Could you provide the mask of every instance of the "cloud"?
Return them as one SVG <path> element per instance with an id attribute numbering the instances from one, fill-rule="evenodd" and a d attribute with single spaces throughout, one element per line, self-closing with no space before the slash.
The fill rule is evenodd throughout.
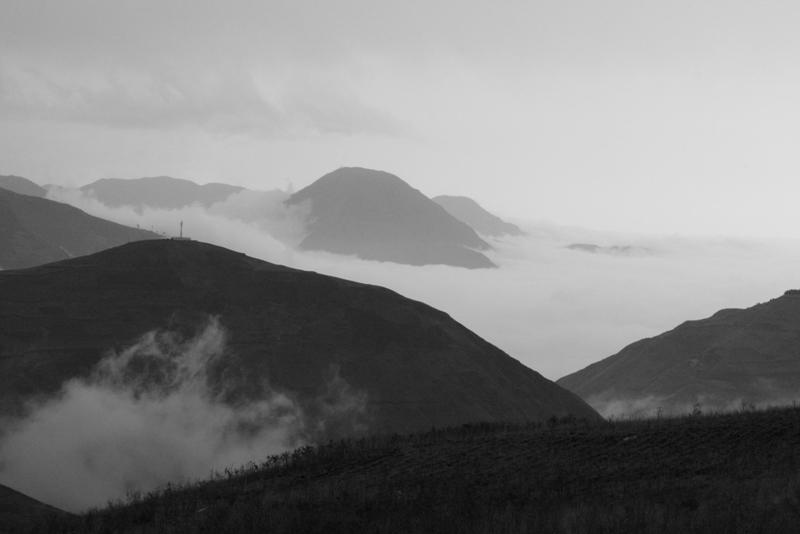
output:
<path id="1" fill-rule="evenodd" d="M 186 339 L 173 332 L 151 331 L 121 352 L 108 354 L 95 368 L 90 378 L 68 381 L 58 397 L 31 407 L 29 415 L 24 420 L 4 421 L 1 443 L 0 481 L 35 498 L 72 512 L 103 504 L 109 499 L 123 498 L 130 491 L 147 491 L 163 484 L 208 477 L 212 471 L 245 464 L 319 439 L 338 429 L 363 431 L 368 420 L 365 394 L 354 391 L 332 369 L 327 394 L 302 407 L 291 395 L 274 390 L 265 382 L 257 398 L 242 397 L 232 358 L 226 347 L 226 333 L 217 318 L 211 318 L 195 337 Z"/>
<path id="2" fill-rule="evenodd" d="M 265 75 L 254 76 L 255 69 L 239 65 L 206 68 L 153 64 L 147 66 L 125 65 L 76 67 L 48 62 L 36 62 L 23 58 L 4 60 L 0 55 L 0 117 L 86 124 L 117 129 L 175 131 L 198 130 L 224 136 L 248 136 L 256 138 L 277 138 L 325 134 L 350 135 L 360 134 L 397 136 L 406 134 L 406 128 L 386 111 L 365 101 L 356 91 L 351 81 L 342 77 L 320 73 L 294 74 L 287 83 L 277 77 Z"/>
<path id="3" fill-rule="evenodd" d="M 329 78 L 307 77 L 303 79 L 296 79 L 284 90 L 283 107 L 296 128 L 313 132 L 352 135 L 357 134 L 402 135 L 406 134 L 406 128 L 387 112 L 365 103 L 352 88 L 341 82 L 337 83 Z"/>
<path id="4" fill-rule="evenodd" d="M 71 190 L 51 191 L 50 198 L 64 200 L 92 214 L 130 225 L 177 234 L 179 221 L 184 220 L 184 231 L 191 237 L 239 251 L 263 260 L 390 288 L 403 295 L 441 309 L 491 343 L 553 381 L 618 352 L 628 344 L 668 331 L 686 320 L 706 318 L 722 308 L 748 307 L 781 295 L 787 289 L 800 286 L 800 241 L 720 237 L 654 236 L 596 231 L 544 222 L 516 221 L 529 235 L 492 241 L 493 251 L 488 253 L 499 269 L 469 270 L 444 266 L 417 267 L 364 260 L 320 252 L 301 251 L 295 248 L 304 234 L 304 212 L 285 211 L 281 192 L 243 192 L 206 211 L 197 206 L 175 211 L 145 210 L 141 215 L 126 209 L 114 210 Z M 604 246 L 634 246 L 650 251 L 644 256 L 620 256 L 582 252 L 563 248 L 572 243 L 592 243 Z"/>
<path id="5" fill-rule="evenodd" d="M 13 67 L 0 61 L 0 114 L 14 118 L 34 118 L 52 121 L 85 123 L 124 129 L 147 129 L 160 130 L 198 128 L 221 134 L 253 134 L 269 136 L 285 129 L 286 117 L 257 88 L 246 72 L 230 68 L 215 74 L 201 74 L 178 70 L 124 68 L 79 70 L 45 65 L 22 65 Z"/>

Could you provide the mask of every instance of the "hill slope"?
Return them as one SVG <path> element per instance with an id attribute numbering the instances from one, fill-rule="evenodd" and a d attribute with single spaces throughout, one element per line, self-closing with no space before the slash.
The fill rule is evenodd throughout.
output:
<path id="1" fill-rule="evenodd" d="M 402 432 L 479 421 L 514 421 L 543 420 L 557 413 L 596 418 L 597 414 L 578 397 L 551 382 L 469 331 L 444 313 L 380 287 L 361 284 L 263 262 L 223 248 L 197 242 L 158 240 L 133 243 L 89 256 L 19 271 L 0 272 L 0 399 L 7 412 L 19 408 L 21 400 L 40 393 L 54 393 L 67 378 L 86 375 L 108 349 L 124 346 L 150 330 L 164 328 L 190 337 L 209 316 L 217 316 L 228 333 L 230 354 L 219 372 L 241 373 L 245 381 L 238 393 L 258 395 L 265 380 L 278 389 L 291 392 L 310 410 L 313 400 L 327 395 L 332 372 L 337 372 L 353 390 L 365 393 L 372 416 L 369 431 Z"/>
<path id="2" fill-rule="evenodd" d="M 38 197 L 45 197 L 47 192 L 44 188 L 25 178 L 12 175 L 0 176 L 0 188 L 12 191 L 16 193 L 21 194 Z"/>
<path id="3" fill-rule="evenodd" d="M 153 493 L 124 506 L 114 506 L 63 522 L 62 528 L 90 532 L 157 532 L 172 529 L 179 532 L 319 532 L 464 533 L 509 532 L 719 533 L 794 532 L 798 518 L 797 505 L 800 426 L 800 409 L 788 409 L 763 412 L 610 423 L 590 426 L 577 424 L 531 425 L 481 425 L 433 431 L 422 434 L 343 441 L 289 453 L 222 478 Z"/>
<path id="4" fill-rule="evenodd" d="M 92 253 L 133 241 L 160 238 L 156 233 L 132 228 L 91 216 L 74 207 L 42 198 L 20 194 L 0 188 L 0 269 L 19 269 Z"/>
<path id="5" fill-rule="evenodd" d="M 164 176 L 126 180 L 114 178 L 101 179 L 80 188 L 84 193 L 93 195 L 97 200 L 110 207 L 131 206 L 140 209 L 145 206 L 164 209 L 177 209 L 197 203 L 207 207 L 217 202 L 223 201 L 232 194 L 242 191 L 242 187 L 219 183 L 211 183 L 203 185 L 199 185 L 191 181 Z"/>
<path id="6" fill-rule="evenodd" d="M 356 255 L 363 259 L 393 262 L 414 265 L 441 264 L 471 268 L 494 267 L 493 263 L 478 251 L 491 248 L 469 226 L 453 217 L 437 204 L 396 176 L 385 172 L 359 168 L 341 168 L 322 177 L 309 186 L 293 194 L 285 203 L 292 205 L 310 201 L 311 209 L 307 235 L 300 246 L 309 250 L 321 250 L 339 254 Z"/>
<path id="7" fill-rule="evenodd" d="M 513 224 L 506 222 L 482 208 L 479 204 L 469 197 L 441 195 L 430 199 L 442 206 L 449 214 L 472 227 L 477 232 L 483 235 L 493 237 L 500 237 L 506 235 L 517 236 L 525 234 L 520 228 Z"/>
<path id="8" fill-rule="evenodd" d="M 6 486 L 0 484 L 0 532 L 6 533 L 21 532 L 27 531 L 42 523 L 46 525 L 51 522 L 55 521 L 59 518 L 66 519 L 72 515 L 50 506 Z"/>
<path id="9" fill-rule="evenodd" d="M 743 401 L 751 403 L 782 402 L 796 398 L 800 382 L 800 291 L 787 291 L 782 297 L 749 308 L 722 310 L 703 320 L 689 321 L 666 333 L 631 344 L 616 354 L 560 379 L 558 383 L 598 406 L 608 402 L 650 398 L 666 409 L 673 406 L 680 407 L 700 403 L 705 406 L 725 406 Z"/>

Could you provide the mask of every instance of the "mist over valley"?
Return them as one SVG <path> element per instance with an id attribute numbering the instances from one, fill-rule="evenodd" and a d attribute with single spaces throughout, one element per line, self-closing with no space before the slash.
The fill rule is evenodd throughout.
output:
<path id="1" fill-rule="evenodd" d="M 4 192 L 10 203 L 36 202 L 43 222 L 69 209 L 89 220 L 148 228 L 161 234 L 135 230 L 152 239 L 61 262 L 0 273 L 3 365 L 1 406 L 6 417 L 0 447 L 4 462 L 0 482 L 43 502 L 74 512 L 135 491 L 155 491 L 164 484 L 199 479 L 233 466 L 328 440 L 485 422 L 544 422 L 560 416 L 598 422 L 603 417 L 674 415 L 717 409 L 731 410 L 793 403 L 797 374 L 775 367 L 782 353 L 794 350 L 790 332 L 780 345 L 771 334 L 793 322 L 791 309 L 756 320 L 761 330 L 731 322 L 758 358 L 743 356 L 741 349 L 714 342 L 713 356 L 682 354 L 666 375 L 664 356 L 655 362 L 632 351 L 681 316 L 760 294 L 793 279 L 800 248 L 794 241 L 615 234 L 530 221 L 511 224 L 484 211 L 475 201 L 459 201 L 463 222 L 389 173 L 344 168 L 323 177 L 328 193 L 261 191 L 214 186 L 214 196 L 202 200 L 192 182 L 167 178 L 103 182 L 105 191 L 47 186 L 45 199 Z M 428 263 L 409 256 L 374 257 L 376 244 L 414 251 L 413 238 L 420 234 L 403 214 L 418 213 L 417 202 L 469 229 L 492 268 L 452 265 Z M 466 245 L 452 240 L 425 232 L 420 250 Z M 52 239 L 74 239 L 82 227 L 63 223 L 57 232 L 43 231 Z M 610 350 L 638 341 L 607 361 L 599 346 Z M 603 367 L 625 354 L 631 359 L 610 372 Z M 185 240 L 164 239 L 177 224 Z M 114 188 L 120 184 L 133 200 L 126 204 Z M 724 310 L 710 318 L 734 319 L 736 311 Z M 167 198 L 170 206 L 148 204 L 147 199 Z M 349 240 L 351 248 L 338 249 L 339 235 Z M 348 228 L 368 228 L 373 235 L 349 232 Z M 397 190 L 414 192 L 408 204 Z M 563 389 L 535 371 L 557 378 Z M 383 286 L 420 301 L 408 301 Z M 588 242 L 634 244 L 602 246 Z"/>

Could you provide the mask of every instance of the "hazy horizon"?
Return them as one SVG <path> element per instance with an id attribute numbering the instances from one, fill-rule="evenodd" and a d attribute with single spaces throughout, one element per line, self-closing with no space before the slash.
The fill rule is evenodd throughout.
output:
<path id="1" fill-rule="evenodd" d="M 797 158 L 800 37 L 794 26 L 800 7 L 792 3 L 707 0 L 658 3 L 568 1 L 458 3 L 448 0 L 391 4 L 357 1 L 320 3 L 242 0 L 203 6 L 183 0 L 166 2 L 77 0 L 68 4 L 33 0 L 8 0 L 0 8 L 0 170 L 42 182 L 76 187 L 103 177 L 131 178 L 164 174 L 201 183 L 224 182 L 261 190 L 301 188 L 339 166 L 361 166 L 391 171 L 432 197 L 443 194 L 472 196 L 497 215 L 618 232 L 633 231 L 656 234 L 798 237 L 793 199 L 800 193 Z"/>

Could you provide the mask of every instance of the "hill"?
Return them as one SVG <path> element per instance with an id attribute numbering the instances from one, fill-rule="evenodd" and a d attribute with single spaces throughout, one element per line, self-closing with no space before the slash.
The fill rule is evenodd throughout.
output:
<path id="1" fill-rule="evenodd" d="M 0 188 L 0 269 L 20 269 L 93 253 L 133 241 L 159 238 L 158 234 L 125 226 L 91 216 L 74 207 L 42 198 L 16 193 Z"/>
<path id="2" fill-rule="evenodd" d="M 11 175 L 6 176 L 0 176 L 0 188 L 12 191 L 16 193 L 21 194 L 38 197 L 45 197 L 47 192 L 46 190 L 28 179 L 22 177 Z"/>
<path id="3" fill-rule="evenodd" d="M 108 350 L 127 346 L 150 330 L 167 329 L 175 336 L 191 337 L 214 315 L 227 333 L 229 352 L 217 372 L 242 378 L 235 395 L 261 396 L 265 380 L 279 391 L 289 392 L 309 413 L 327 417 L 314 402 L 330 394 L 331 375 L 338 374 L 350 388 L 367 396 L 368 431 L 403 432 L 480 421 L 530 421 L 566 414 L 594 418 L 599 416 L 581 399 L 534 372 L 450 318 L 447 314 L 382 288 L 271 264 L 216 246 L 190 241 L 157 240 L 132 243 L 96 254 L 25 270 L 0 272 L 0 406 L 6 412 L 20 411 L 22 401 L 35 395 L 55 393 L 67 378 L 86 375 Z"/>
<path id="4" fill-rule="evenodd" d="M 728 309 L 719 311 L 709 318 L 685 322 L 669 332 L 633 343 L 616 354 L 560 379 L 558 383 L 599 407 L 610 402 L 624 403 L 636 400 L 646 400 L 649 407 L 656 403 L 666 409 L 673 407 L 683 409 L 694 404 L 722 407 L 745 403 L 786 402 L 797 398 L 800 381 L 800 291 L 787 291 L 782 297 L 745 309 Z"/>
<path id="5" fill-rule="evenodd" d="M 499 237 L 507 235 L 514 236 L 524 235 L 521 229 L 515 225 L 506 222 L 482 208 L 479 204 L 469 197 L 441 195 L 430 199 L 445 209 L 450 215 L 467 224 L 480 234 L 492 237 Z"/>
<path id="6" fill-rule="evenodd" d="M 312 532 L 461 533 L 510 532 L 719 533 L 794 532 L 798 520 L 800 408 L 613 422 L 591 425 L 569 420 L 552 420 L 545 424 L 512 425 L 502 424 L 465 426 L 404 436 L 382 436 L 336 442 L 268 458 L 260 465 L 250 465 L 203 482 L 132 496 L 127 506 L 121 503 L 52 525 L 50 532 Z"/>
<path id="7" fill-rule="evenodd" d="M 4 485 L 0 485 L 0 532 L 6 533 L 23 532 L 71 517 L 68 513 L 43 503 Z"/>
<path id="8" fill-rule="evenodd" d="M 322 177 L 307 187 L 295 193 L 285 202 L 290 206 L 310 201 L 309 232 L 299 246 L 304 249 L 326 251 L 338 254 L 356 255 L 362 259 L 384 261 L 413 265 L 440 264 L 472 268 L 494 267 L 493 263 L 479 251 L 491 248 L 468 225 L 451 216 L 440 206 L 396 176 L 385 172 L 359 168 L 341 168 Z"/>
<path id="9" fill-rule="evenodd" d="M 92 195 L 103 204 L 111 207 L 132 206 L 138 209 L 145 207 L 164 209 L 177 209 L 197 203 L 207 208 L 217 202 L 222 202 L 232 194 L 242 191 L 242 187 L 219 183 L 211 183 L 200 186 L 192 181 L 165 176 L 128 179 L 109 178 L 101 179 L 80 188 L 84 193 Z"/>

